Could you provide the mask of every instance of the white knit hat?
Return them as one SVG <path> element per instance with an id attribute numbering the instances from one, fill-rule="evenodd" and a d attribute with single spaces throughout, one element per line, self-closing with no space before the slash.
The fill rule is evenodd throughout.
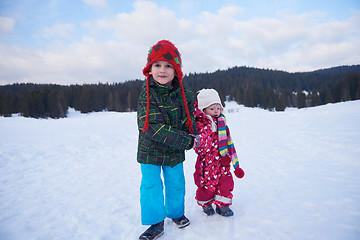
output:
<path id="1" fill-rule="evenodd" d="M 208 107 L 213 104 L 217 103 L 221 105 L 222 109 L 223 107 L 218 92 L 214 89 L 203 89 L 199 91 L 198 92 L 197 99 L 198 103 L 198 107 L 202 112 L 204 108 Z"/>

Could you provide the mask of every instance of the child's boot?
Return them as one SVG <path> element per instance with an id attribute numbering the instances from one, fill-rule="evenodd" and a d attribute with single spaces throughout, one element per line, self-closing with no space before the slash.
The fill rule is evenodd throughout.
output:
<path id="1" fill-rule="evenodd" d="M 179 228 L 183 228 L 189 225 L 190 223 L 189 219 L 184 216 L 186 215 L 184 215 L 181 217 L 176 219 L 172 219 L 172 220 L 178 227 Z"/>
<path id="2" fill-rule="evenodd" d="M 215 214 L 215 212 L 211 204 L 207 204 L 207 205 L 202 206 L 204 213 L 205 213 L 209 216 Z"/>
<path id="3" fill-rule="evenodd" d="M 232 210 L 227 206 L 222 206 L 224 207 L 216 207 L 216 212 L 222 216 L 226 217 L 233 216 L 234 214 Z"/>
<path id="4" fill-rule="evenodd" d="M 161 222 L 153 225 L 152 225 L 142 234 L 140 235 L 139 240 L 152 240 L 156 239 L 162 235 L 163 235 L 164 231 L 164 221 Z"/>

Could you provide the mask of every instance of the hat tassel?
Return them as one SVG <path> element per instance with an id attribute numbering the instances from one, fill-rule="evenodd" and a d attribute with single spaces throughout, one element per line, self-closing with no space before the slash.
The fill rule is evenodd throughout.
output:
<path id="1" fill-rule="evenodd" d="M 143 131 L 141 132 L 146 132 L 144 131 L 148 130 L 149 126 L 149 110 L 150 104 L 149 100 L 150 102 L 149 97 L 149 77 L 148 75 L 146 82 L 147 80 L 147 108 L 145 122 L 143 127 Z"/>

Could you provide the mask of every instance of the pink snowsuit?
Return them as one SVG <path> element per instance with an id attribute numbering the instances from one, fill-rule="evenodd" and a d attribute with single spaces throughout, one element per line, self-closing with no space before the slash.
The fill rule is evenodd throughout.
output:
<path id="1" fill-rule="evenodd" d="M 210 116 L 206 115 L 203 111 L 199 110 L 196 103 L 195 111 L 196 129 L 199 135 L 199 144 L 195 149 L 195 151 L 198 155 L 195 167 L 194 180 L 197 186 L 196 197 L 197 203 L 201 206 L 213 203 L 218 207 L 227 206 L 231 205 L 233 195 L 231 193 L 234 187 L 234 183 L 232 175 L 230 171 L 230 160 L 225 165 L 221 160 L 222 156 L 220 156 L 217 123 L 217 118 L 212 117 L 213 122 L 216 124 L 216 131 L 213 133 L 212 126 L 212 122 L 209 118 Z"/>

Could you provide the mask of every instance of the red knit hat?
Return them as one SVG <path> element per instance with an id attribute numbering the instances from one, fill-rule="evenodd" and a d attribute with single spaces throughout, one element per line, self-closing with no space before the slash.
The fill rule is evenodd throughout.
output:
<path id="1" fill-rule="evenodd" d="M 174 44 L 167 40 L 161 40 L 150 48 L 147 59 L 147 63 L 143 70 L 143 74 L 146 76 L 147 86 L 147 110 L 145 122 L 143 128 L 143 133 L 147 130 L 149 126 L 149 119 L 148 121 L 149 115 L 149 80 L 151 67 L 154 62 L 161 61 L 165 61 L 171 64 L 174 68 L 180 84 L 183 101 L 187 117 L 186 126 L 188 126 L 191 133 L 193 133 L 192 122 L 187 104 L 186 98 L 185 97 L 184 88 L 182 83 L 183 73 L 181 69 L 182 65 L 182 62 L 180 54 L 178 50 L 174 45 Z"/>

